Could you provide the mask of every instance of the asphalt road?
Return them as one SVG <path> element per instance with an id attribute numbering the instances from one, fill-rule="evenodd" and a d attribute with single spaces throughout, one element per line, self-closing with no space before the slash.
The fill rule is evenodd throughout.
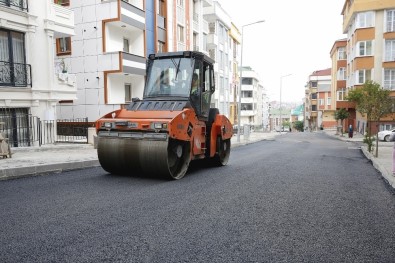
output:
<path id="1" fill-rule="evenodd" d="M 0 181 L 0 262 L 395 262 L 395 198 L 393 191 L 363 155 L 356 145 L 331 138 L 321 133 L 293 133 L 280 135 L 273 141 L 264 141 L 232 149 L 229 165 L 219 168 L 203 167 L 201 162 L 195 163 L 183 179 L 172 181 L 110 175 L 100 168 L 87 169 L 44 176 L 5 181 Z"/>

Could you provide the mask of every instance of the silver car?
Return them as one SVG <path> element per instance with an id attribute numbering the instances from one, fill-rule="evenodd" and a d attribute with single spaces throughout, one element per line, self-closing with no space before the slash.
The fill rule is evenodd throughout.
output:
<path id="1" fill-rule="evenodd" d="M 393 132 L 395 132 L 395 129 L 390 129 L 392 130 L 386 130 L 378 132 L 378 139 L 381 141 L 387 141 L 388 143 L 390 135 Z"/>

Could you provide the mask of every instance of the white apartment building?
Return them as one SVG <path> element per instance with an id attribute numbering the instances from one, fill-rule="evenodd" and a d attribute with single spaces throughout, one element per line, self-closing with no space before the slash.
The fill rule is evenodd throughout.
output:
<path id="1" fill-rule="evenodd" d="M 221 113 L 228 117 L 230 114 L 231 102 L 233 102 L 233 98 L 231 96 L 231 84 L 232 76 L 231 74 L 232 70 L 231 65 L 233 58 L 232 47 L 233 39 L 229 36 L 229 31 L 232 27 L 231 18 L 221 6 L 218 1 L 214 1 L 212 7 L 204 7 L 204 17 L 207 21 L 209 26 L 209 31 L 207 44 L 209 55 L 212 58 L 216 61 L 215 69 L 216 91 L 213 95 L 212 100 L 212 107 L 218 108 Z"/>
<path id="2" fill-rule="evenodd" d="M 241 100 L 241 105 L 240 126 L 249 125 L 258 128 L 262 127 L 263 119 L 263 100 L 262 102 L 263 94 L 263 86 L 259 84 L 259 75 L 253 70 L 249 67 L 243 67 L 242 70 Z"/>
<path id="3" fill-rule="evenodd" d="M 144 0 L 122 1 L 118 0 L 82 1 L 70 1 L 69 9 L 75 13 L 75 35 L 70 38 L 61 38 L 56 40 L 62 48 L 57 48 L 57 58 L 59 62 L 64 61 L 67 69 L 67 74 L 76 74 L 77 98 L 73 100 L 60 100 L 57 110 L 58 118 L 63 119 L 88 118 L 88 122 L 93 122 L 102 116 L 125 105 L 134 97 L 142 97 L 145 80 L 145 21 Z"/>
<path id="4" fill-rule="evenodd" d="M 57 38 L 69 37 L 75 34 L 74 11 L 55 3 L 53 0 L 21 0 L 19 1 L 0 1 L 0 121 L 7 136 L 10 140 L 12 146 L 20 146 L 17 142 L 23 142 L 27 145 L 33 145 L 38 143 L 38 139 L 35 135 L 38 130 L 32 130 L 32 123 L 41 120 L 54 120 L 58 118 L 56 112 L 57 102 L 64 100 L 73 100 L 77 98 L 75 75 L 62 75 L 56 69 L 58 65 L 56 59 L 55 44 Z M 37 119 L 32 120 L 31 115 Z M 37 122 L 35 129 L 39 127 Z"/>

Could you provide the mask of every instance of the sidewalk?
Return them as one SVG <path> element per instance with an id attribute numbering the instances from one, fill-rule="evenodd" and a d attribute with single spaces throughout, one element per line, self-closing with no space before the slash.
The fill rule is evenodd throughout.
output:
<path id="1" fill-rule="evenodd" d="M 33 176 L 51 173 L 92 167 L 100 165 L 97 156 L 97 151 L 91 144 L 52 144 L 39 147 L 28 147 L 12 148 L 12 158 L 0 159 L 0 180 L 4 180 L 28 176 Z M 367 152 L 366 145 L 362 145 L 361 149 L 366 158 L 372 161 L 373 166 L 378 170 L 391 186 L 395 188 L 395 178 L 392 174 L 392 159 L 393 143 L 389 142 L 380 142 L 379 147 L 378 158 L 374 157 L 371 153 Z M 231 147 L 235 147 L 263 140 L 272 140 L 280 134 L 276 132 L 251 132 L 248 139 L 244 135 L 240 135 L 240 140 L 239 142 L 236 134 L 231 138 Z M 350 142 L 363 142 L 363 135 L 357 134 L 351 139 L 346 133 L 344 136 L 336 135 L 335 131 L 325 130 L 323 132 L 337 139 Z"/>
<path id="2" fill-rule="evenodd" d="M 365 144 L 361 145 L 361 149 L 366 158 L 372 161 L 373 166 L 380 172 L 385 180 L 395 189 L 395 178 L 392 174 L 392 162 L 393 162 L 392 158 L 394 142 L 378 142 L 378 157 L 374 157 L 374 155 L 367 150 L 367 145 Z M 344 132 L 343 136 L 339 135 L 336 135 L 336 131 L 326 130 L 324 132 L 330 136 L 348 142 L 363 142 L 363 135 L 358 133 L 354 134 L 353 138 L 348 138 L 348 134 Z M 374 142 L 374 148 L 376 145 Z"/>

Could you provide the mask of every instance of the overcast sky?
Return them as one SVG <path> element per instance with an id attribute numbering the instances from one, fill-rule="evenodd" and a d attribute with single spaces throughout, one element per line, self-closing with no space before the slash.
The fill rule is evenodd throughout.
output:
<path id="1" fill-rule="evenodd" d="M 241 1 L 227 0 L 218 0 L 222 7 L 231 17 L 233 21 L 241 31 L 243 25 L 262 20 L 266 22 L 244 27 L 243 50 L 243 66 L 250 66 L 259 74 L 270 99 L 279 101 L 280 95 L 280 76 L 291 74 L 290 76 L 282 78 L 282 101 L 302 103 L 304 95 L 304 88 L 309 76 L 313 71 L 325 69 L 331 67 L 330 51 L 335 41 L 347 37 L 343 33 L 341 12 L 345 0 L 287 0 L 277 1 L 263 0 L 245 0 Z"/>

